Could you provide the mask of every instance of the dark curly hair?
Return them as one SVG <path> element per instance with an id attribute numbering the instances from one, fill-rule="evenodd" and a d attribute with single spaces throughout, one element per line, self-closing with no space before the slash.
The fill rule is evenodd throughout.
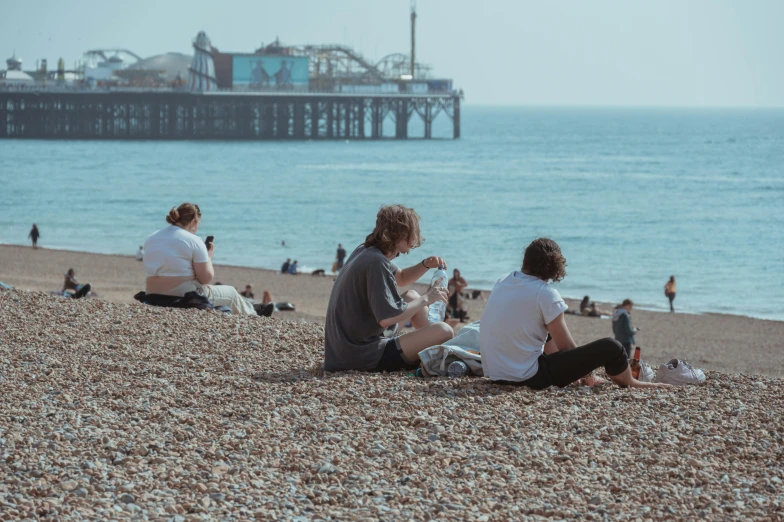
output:
<path id="1" fill-rule="evenodd" d="M 551 280 L 554 282 L 560 282 L 566 275 L 566 269 L 567 264 L 559 246 L 556 242 L 548 238 L 539 238 L 531 242 L 525 251 L 522 267 L 522 272 L 528 275 L 534 276 L 546 281 Z"/>
<path id="2" fill-rule="evenodd" d="M 425 238 L 421 238 L 419 225 L 420 217 L 413 209 L 396 204 L 381 207 L 377 215 L 376 226 L 372 233 L 366 237 L 364 244 L 365 248 L 377 247 L 385 256 L 395 251 L 397 242 L 403 239 L 410 241 L 412 249 L 419 247 Z"/>

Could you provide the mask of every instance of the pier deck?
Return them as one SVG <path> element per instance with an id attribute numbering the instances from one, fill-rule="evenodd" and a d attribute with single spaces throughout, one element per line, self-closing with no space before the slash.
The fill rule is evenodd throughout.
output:
<path id="1" fill-rule="evenodd" d="M 453 122 L 452 138 L 460 138 L 460 98 L 455 94 L 383 94 L 236 92 L 192 93 L 169 91 L 41 91 L 0 91 L 0 138 L 57 139 L 222 140 L 393 139 L 432 138 L 433 120 L 441 114 Z M 409 135 L 409 124 L 413 116 L 421 119 L 424 129 L 423 135 Z M 384 121 L 394 121 L 394 135 L 384 136 Z"/>

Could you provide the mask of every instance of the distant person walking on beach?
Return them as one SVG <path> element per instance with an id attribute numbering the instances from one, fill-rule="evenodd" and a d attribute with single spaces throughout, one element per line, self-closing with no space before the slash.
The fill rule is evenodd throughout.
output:
<path id="1" fill-rule="evenodd" d="M 671 313 L 674 313 L 674 309 L 673 302 L 676 296 L 676 289 L 677 291 L 675 277 L 671 275 L 668 282 L 664 286 L 664 291 L 665 295 L 669 300 L 670 309 Z"/>
<path id="2" fill-rule="evenodd" d="M 141 262 L 142 260 L 143 262 L 144 255 L 144 251 L 143 246 L 139 246 L 139 248 L 137 252 L 136 253 L 136 260 Z"/>
<path id="3" fill-rule="evenodd" d="M 226 285 L 213 285 L 209 284 L 214 278 L 212 259 L 215 247 L 214 241 L 207 244 L 196 235 L 202 216 L 199 206 L 191 203 L 183 203 L 179 207 L 171 209 L 166 217 L 169 226 L 158 231 L 149 236 L 144 245 L 144 266 L 146 274 L 146 294 L 182 297 L 187 293 L 194 292 L 207 297 L 214 306 L 229 306 L 234 314 L 262 315 L 252 304 L 241 296 L 234 287 Z"/>
<path id="4" fill-rule="evenodd" d="M 346 252 L 344 248 L 343 250 L 342 244 L 338 244 L 338 248 L 336 253 L 337 265 L 336 264 L 337 270 L 335 271 L 340 271 L 343 267 L 346 254 Z"/>
<path id="5" fill-rule="evenodd" d="M 541 238 L 535 240 L 526 248 L 521 270 L 513 272 L 499 280 L 493 288 L 482 316 L 480 338 L 484 375 L 500 384 L 520 385 L 535 389 L 543 389 L 553 386 L 564 387 L 584 377 L 587 384 L 598 381 L 589 374 L 597 368 L 603 366 L 608 376 L 620 386 L 643 387 L 660 387 L 658 383 L 640 382 L 632 377 L 625 350 L 619 342 L 610 338 L 601 339 L 578 347 L 566 325 L 564 313 L 568 308 L 557 290 L 550 285 L 548 281 L 559 282 L 566 276 L 566 262 L 557 243 L 551 239 Z"/>
<path id="6" fill-rule="evenodd" d="M 615 310 L 612 317 L 612 327 L 615 339 L 622 344 L 627 354 L 627 358 L 631 359 L 632 355 L 633 345 L 636 343 L 634 335 L 640 330 L 632 326 L 630 314 L 634 304 L 630 299 L 625 299 Z"/>
<path id="7" fill-rule="evenodd" d="M 32 241 L 32 247 L 37 250 L 37 243 L 40 236 L 40 233 L 36 224 L 33 224 L 30 232 L 28 236 Z"/>
<path id="8" fill-rule="evenodd" d="M 325 326 L 325 353 L 324 371 L 356 370 L 380 372 L 415 368 L 419 362 L 419 352 L 428 347 L 438 345 L 452 338 L 455 332 L 444 322 L 428 323 L 428 306 L 438 301 L 447 302 L 447 291 L 437 286 L 433 287 L 423 296 L 412 290 L 399 294 L 398 287 L 411 285 L 432 268 L 447 265 L 441 257 L 431 256 L 403 270 L 392 262 L 401 254 L 406 254 L 421 245 L 420 218 L 414 210 L 400 205 L 389 205 L 381 208 L 378 213 L 374 230 L 350 255 L 335 281 L 328 305 Z M 416 331 L 398 337 L 398 328 L 409 321 Z"/>

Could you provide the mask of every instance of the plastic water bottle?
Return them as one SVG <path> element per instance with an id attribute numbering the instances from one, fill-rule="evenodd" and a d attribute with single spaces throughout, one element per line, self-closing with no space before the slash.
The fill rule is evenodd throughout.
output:
<path id="1" fill-rule="evenodd" d="M 454 355 L 449 355 L 446 360 L 447 368 L 447 374 L 449 378 L 455 378 L 462 377 L 468 375 L 469 371 L 467 364 Z"/>
<path id="2" fill-rule="evenodd" d="M 445 316 L 446 304 L 445 302 L 439 300 L 429 306 L 428 319 L 429 323 L 433 323 L 443 321 Z M 448 277 L 445 269 L 443 266 L 439 266 L 433 276 L 431 283 L 431 287 L 438 287 L 446 289 L 448 285 Z"/>

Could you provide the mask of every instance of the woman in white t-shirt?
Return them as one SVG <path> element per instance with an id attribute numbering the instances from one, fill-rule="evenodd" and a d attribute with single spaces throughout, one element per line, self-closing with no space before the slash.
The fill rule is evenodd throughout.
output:
<path id="1" fill-rule="evenodd" d="M 644 387 L 661 387 L 658 383 L 640 382 L 632 377 L 628 364 L 626 352 L 621 344 L 612 338 L 601 339 L 578 347 L 567 328 L 564 317 L 567 307 L 557 290 L 549 285 L 548 281 L 559 282 L 565 275 L 566 262 L 558 245 L 550 239 L 541 238 L 533 241 L 526 249 L 521 271 L 515 271 L 498 281 L 493 289 L 481 318 L 480 342 L 484 375 L 494 381 L 503 384 L 523 385 L 535 389 L 543 389 L 553 385 L 563 387 L 588 375 L 595 369 L 603 366 L 609 378 L 621 386 Z"/>
<path id="2" fill-rule="evenodd" d="M 184 296 L 187 292 L 195 291 L 206 297 L 216 306 L 229 306 L 235 314 L 257 315 L 255 308 L 231 286 L 209 285 L 214 276 L 212 261 L 214 250 L 214 242 L 207 245 L 196 235 L 201 219 L 201 213 L 197 204 L 184 203 L 176 208 L 172 208 L 165 220 L 171 225 L 160 230 L 148 237 L 144 245 L 143 261 L 147 277 L 146 282 L 146 293 L 170 296 Z"/>

